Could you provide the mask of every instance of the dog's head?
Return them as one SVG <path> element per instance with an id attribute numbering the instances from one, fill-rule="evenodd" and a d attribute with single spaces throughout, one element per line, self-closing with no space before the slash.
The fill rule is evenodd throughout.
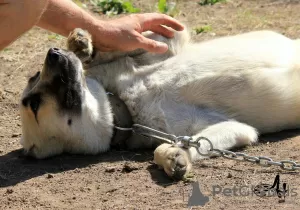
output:
<path id="1" fill-rule="evenodd" d="M 38 158 L 42 158 L 57 154 L 62 153 L 66 144 L 70 143 L 67 139 L 78 139 L 78 131 L 82 110 L 83 90 L 85 83 L 81 61 L 71 52 L 55 48 L 51 48 L 47 54 L 42 72 L 37 72 L 36 75 L 30 78 L 21 98 L 20 109 L 22 125 L 22 138 L 21 143 L 26 153 Z"/>

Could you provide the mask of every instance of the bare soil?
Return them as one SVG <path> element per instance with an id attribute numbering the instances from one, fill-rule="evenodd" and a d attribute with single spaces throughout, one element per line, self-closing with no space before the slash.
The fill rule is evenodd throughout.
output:
<path id="1" fill-rule="evenodd" d="M 29 76 L 42 69 L 43 62 L 47 50 L 51 47 L 63 47 L 66 39 L 35 27 L 0 53 L 0 205 L 0 209 L 187 209 L 188 197 L 192 190 L 191 183 L 177 182 L 170 179 L 151 162 L 153 157 L 152 151 L 113 151 L 95 156 L 64 155 L 44 160 L 39 160 L 24 158 L 20 149 L 21 126 L 18 105 L 20 96 Z M 194 164 L 194 180 L 198 180 L 201 191 L 204 195 L 209 197 L 209 202 L 203 207 L 199 206 L 192 209 L 300 209 L 300 181 L 299 172 L 286 172 L 277 167 L 266 168 L 246 163 L 220 158 L 215 158 L 199 162 Z M 292 38 L 300 37 L 300 2 L 296 0 L 238 0 L 217 4 L 213 6 L 201 6 L 197 4 L 198 0 L 182 1 L 178 2 L 180 12 L 177 17 L 192 29 L 205 25 L 211 25 L 212 31 L 199 34 L 193 34 L 193 39 L 199 41 L 211 39 L 215 37 L 262 29 L 271 29 L 282 33 Z M 300 162 L 300 130 L 293 130 L 260 137 L 261 141 L 257 146 L 250 147 L 241 150 L 255 156 L 268 156 L 276 160 L 290 159 Z M 288 195 L 285 202 L 280 203 L 278 197 L 261 197 L 251 194 L 242 196 L 238 191 L 234 193 L 233 188 L 242 188 L 250 193 L 249 186 L 254 186 L 262 182 L 272 184 L 277 173 L 281 175 L 281 185 L 285 181 L 293 192 Z M 154 11 L 154 0 L 137 0 L 133 3 L 144 12 Z M 223 192 L 213 196 L 213 190 L 223 188 Z"/>

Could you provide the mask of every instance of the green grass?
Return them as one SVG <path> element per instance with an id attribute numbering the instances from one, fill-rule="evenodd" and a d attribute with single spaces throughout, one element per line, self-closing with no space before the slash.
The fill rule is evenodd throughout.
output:
<path id="1" fill-rule="evenodd" d="M 202 0 L 199 2 L 197 3 L 200 4 L 202 6 L 209 5 L 213 5 L 220 2 L 224 2 L 227 0 Z"/>
<path id="2" fill-rule="evenodd" d="M 194 28 L 194 32 L 195 31 L 197 35 L 202 33 L 206 33 L 212 31 L 212 27 L 210 25 L 207 25 L 203 26 Z"/>
<path id="3" fill-rule="evenodd" d="M 137 8 L 133 6 L 133 5 L 130 1 L 116 0 L 93 0 L 92 3 L 99 8 L 101 13 L 108 15 L 115 15 L 125 13 L 135 13 L 140 12 L 140 9 Z"/>
<path id="4" fill-rule="evenodd" d="M 3 52 L 7 52 L 11 51 L 11 48 L 5 48 L 4 47 Z"/>
<path id="5" fill-rule="evenodd" d="M 177 8 L 177 2 L 178 0 L 171 2 L 170 2 L 167 0 L 158 0 L 157 7 L 158 12 L 169 15 L 169 16 L 173 17 L 179 13 L 179 12 Z"/>
<path id="6" fill-rule="evenodd" d="M 83 8 L 87 8 L 87 5 L 86 5 L 84 0 L 73 0 L 74 3 L 78 5 L 78 6 Z"/>
<path id="7" fill-rule="evenodd" d="M 63 37 L 61 35 L 53 33 L 53 34 L 48 35 L 48 40 L 61 40 Z"/>

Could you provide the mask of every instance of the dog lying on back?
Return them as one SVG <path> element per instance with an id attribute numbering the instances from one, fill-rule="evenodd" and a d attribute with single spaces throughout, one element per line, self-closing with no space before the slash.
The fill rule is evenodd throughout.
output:
<path id="1" fill-rule="evenodd" d="M 127 53 L 103 53 L 93 49 L 91 36 L 85 30 L 75 29 L 68 38 L 68 50 L 52 48 L 48 51 L 43 70 L 30 78 L 22 96 L 20 108 L 23 133 L 21 143 L 28 154 L 38 158 L 44 158 L 65 152 L 80 154 L 95 154 L 107 151 L 115 137 L 114 125 L 130 126 L 134 122 L 171 134 L 179 136 L 205 137 L 211 140 L 215 149 L 228 149 L 253 144 L 258 140 L 258 134 L 279 131 L 285 129 L 300 127 L 300 42 L 270 31 L 261 31 L 226 37 L 200 43 L 190 43 L 187 31 L 176 32 L 174 39 L 167 39 L 156 34 L 147 34 L 150 38 L 167 43 L 170 51 L 162 55 L 154 54 L 139 50 Z M 163 168 L 169 176 L 180 178 L 191 169 L 191 162 L 203 158 L 194 148 L 187 149 L 168 144 L 160 144 L 152 139 L 134 135 L 122 140 L 123 135 L 119 135 L 123 142 L 116 142 L 130 149 L 156 148 L 154 158 L 156 163 Z M 200 150 L 204 153 L 209 148 L 209 144 L 202 143 Z M 108 92 L 121 99 L 112 101 Z"/>

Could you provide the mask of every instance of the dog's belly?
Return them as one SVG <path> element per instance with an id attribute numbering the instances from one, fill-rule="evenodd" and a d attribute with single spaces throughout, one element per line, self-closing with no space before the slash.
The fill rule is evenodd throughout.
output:
<path id="1" fill-rule="evenodd" d="M 156 81 L 155 75 L 150 79 L 145 79 L 144 82 L 139 82 L 133 86 L 132 91 L 126 91 L 127 95 L 123 99 L 129 108 L 133 117 L 135 122 L 149 126 L 165 132 L 173 133 L 177 135 L 192 135 L 211 124 L 224 120 L 233 119 L 249 124 L 258 129 L 261 133 L 265 133 L 277 131 L 289 128 L 295 128 L 300 127 L 300 101 L 297 96 L 300 90 L 298 79 L 291 74 L 292 69 L 270 68 L 259 68 L 257 72 L 249 71 L 245 71 L 240 74 L 218 74 L 207 76 L 203 75 L 198 77 L 194 74 L 192 79 L 188 79 L 181 74 L 181 77 L 170 76 L 168 82 L 162 84 Z M 221 115 L 217 117 L 210 117 L 212 112 L 216 115 Z M 176 83 L 169 82 L 176 81 Z"/>
<path id="2" fill-rule="evenodd" d="M 270 32 L 255 33 L 236 37 L 226 38 L 188 47 L 179 55 L 166 61 L 151 73 L 141 73 L 137 76 L 134 75 L 118 88 L 123 97 L 136 120 L 145 124 L 153 122 L 151 126 L 166 131 L 170 130 L 183 132 L 189 130 L 189 126 L 180 126 L 184 124 L 193 124 L 193 119 L 187 123 L 180 123 L 191 118 L 201 118 L 205 108 L 224 115 L 228 118 L 237 120 L 251 125 L 263 133 L 277 131 L 282 129 L 299 127 L 300 117 L 300 100 L 299 96 L 300 88 L 300 78 L 299 74 L 300 68 L 300 48 L 296 42 L 277 34 Z"/>
<path id="3" fill-rule="evenodd" d="M 133 100 L 129 100 L 125 101 L 132 115 L 134 122 L 165 132 L 171 133 L 177 135 L 191 135 L 191 133 L 188 128 L 188 127 L 192 125 L 195 117 L 193 113 L 196 109 L 194 106 L 176 102 L 173 97 L 164 92 L 156 93 L 148 90 L 148 93 L 135 98 Z"/>
<path id="4" fill-rule="evenodd" d="M 134 123 L 138 123 L 167 133 L 178 135 L 187 135 L 191 136 L 196 134 L 203 129 L 212 124 L 227 120 L 226 116 L 211 109 L 188 103 L 183 100 L 177 95 L 168 91 L 154 88 L 147 89 L 147 93 L 141 92 L 137 92 L 131 95 L 126 94 L 126 98 L 121 93 L 121 98 L 123 99 L 132 115 Z M 139 88 L 134 88 L 139 90 L 144 89 L 141 87 Z"/>
<path id="5" fill-rule="evenodd" d="M 224 114 L 228 117 L 253 126 L 263 133 L 272 132 L 290 128 L 295 128 L 300 126 L 300 102 L 299 94 L 300 88 L 299 77 L 291 72 L 294 70 L 287 68 L 259 68 L 255 71 L 246 71 L 240 74 L 217 75 L 203 78 L 190 83 L 181 88 L 181 96 L 189 103 L 207 107 L 215 110 L 220 113 Z"/>

